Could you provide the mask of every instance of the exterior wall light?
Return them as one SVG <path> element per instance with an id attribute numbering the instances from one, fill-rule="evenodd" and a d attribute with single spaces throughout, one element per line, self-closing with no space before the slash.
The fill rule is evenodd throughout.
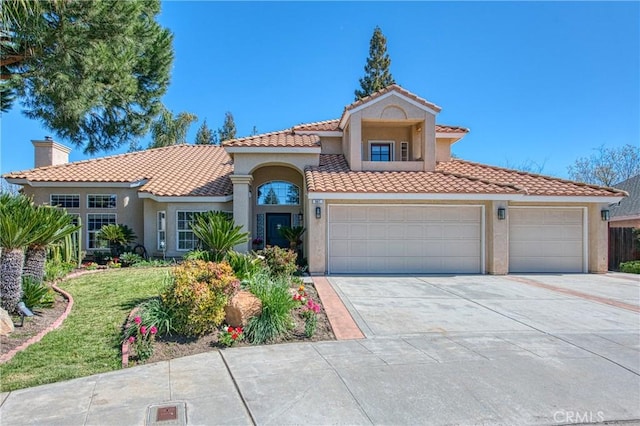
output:
<path id="1" fill-rule="evenodd" d="M 317 206 L 315 209 L 315 215 L 316 219 L 320 219 L 321 217 L 321 207 Z"/>
<path id="2" fill-rule="evenodd" d="M 497 216 L 499 220 L 505 220 L 506 218 L 506 209 L 502 207 L 501 207 L 497 209 Z"/>
<path id="3" fill-rule="evenodd" d="M 602 221 L 609 221 L 610 217 L 610 212 L 608 209 L 605 209 L 601 210 L 601 217 Z"/>
<path id="4" fill-rule="evenodd" d="M 303 223 L 303 213 L 301 212 L 297 215 L 298 223 L 301 227 Z"/>

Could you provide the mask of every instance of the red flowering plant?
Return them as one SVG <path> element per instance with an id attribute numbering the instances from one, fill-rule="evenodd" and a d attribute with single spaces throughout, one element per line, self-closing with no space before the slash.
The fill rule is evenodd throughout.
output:
<path id="1" fill-rule="evenodd" d="M 153 343 L 158 330 L 156 326 L 149 327 L 142 324 L 142 319 L 139 315 L 133 319 L 133 323 L 129 326 L 125 332 L 125 339 L 137 357 L 138 361 L 145 361 L 153 355 Z"/>
<path id="2" fill-rule="evenodd" d="M 322 308 L 321 305 L 315 302 L 309 297 L 304 307 L 302 312 L 302 316 L 305 321 L 305 336 L 310 338 L 314 335 L 317 328 L 317 316 L 320 312 Z"/>
<path id="3" fill-rule="evenodd" d="M 299 303 L 300 306 L 305 306 L 309 300 L 303 284 L 301 284 L 296 292 L 293 296 L 293 300 Z"/>
<path id="4" fill-rule="evenodd" d="M 232 327 L 225 324 L 220 330 L 218 336 L 218 342 L 228 347 L 232 346 L 235 342 L 240 341 L 244 338 L 244 331 L 242 327 Z"/>

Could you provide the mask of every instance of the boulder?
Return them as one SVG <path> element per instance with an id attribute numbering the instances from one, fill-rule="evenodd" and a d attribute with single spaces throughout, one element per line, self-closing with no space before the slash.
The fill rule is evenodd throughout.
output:
<path id="1" fill-rule="evenodd" d="M 12 319 L 5 309 L 0 308 L 0 336 L 6 336 L 14 331 L 14 325 Z"/>
<path id="2" fill-rule="evenodd" d="M 240 290 L 229 300 L 229 302 L 225 308 L 226 322 L 229 326 L 238 327 L 245 327 L 247 324 L 250 318 L 260 315 L 262 311 L 262 302 L 254 295 L 248 291 Z"/>

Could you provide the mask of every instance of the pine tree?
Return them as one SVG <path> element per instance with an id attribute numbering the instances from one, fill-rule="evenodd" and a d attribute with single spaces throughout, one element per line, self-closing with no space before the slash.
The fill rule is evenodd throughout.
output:
<path id="1" fill-rule="evenodd" d="M 107 0 L 78 1 L 56 0 L 29 1 L 25 0 L 3 0 L 0 9 L 0 98 L 2 111 L 9 111 L 15 101 L 21 100 L 26 117 L 39 120 L 61 139 L 83 148 L 86 153 L 111 150 L 142 136 L 148 132 L 151 123 L 160 111 L 162 97 L 168 87 L 173 56 L 172 34 L 155 20 L 160 10 L 160 0 L 129 1 Z"/>
<path id="2" fill-rule="evenodd" d="M 169 146 L 186 143 L 186 136 L 191 123 L 197 120 L 197 116 L 187 112 L 181 112 L 175 118 L 171 112 L 165 108 L 160 114 L 156 121 L 153 122 L 151 127 L 152 141 L 148 148 L 156 148 Z"/>
<path id="3" fill-rule="evenodd" d="M 205 119 L 203 123 L 198 130 L 196 134 L 195 144 L 200 145 L 218 145 L 217 134 L 213 130 L 209 128 Z"/>
<path id="4" fill-rule="evenodd" d="M 361 90 L 355 90 L 355 100 L 359 100 L 388 86 L 395 83 L 393 76 L 391 75 L 390 68 L 391 61 L 386 49 L 386 40 L 380 28 L 376 25 L 370 43 L 369 55 L 364 68 L 365 72 L 365 76 L 359 80 Z"/>
<path id="5" fill-rule="evenodd" d="M 222 127 L 218 131 L 219 139 L 220 143 L 236 138 L 236 128 L 233 116 L 231 112 L 225 112 L 225 119 Z"/>

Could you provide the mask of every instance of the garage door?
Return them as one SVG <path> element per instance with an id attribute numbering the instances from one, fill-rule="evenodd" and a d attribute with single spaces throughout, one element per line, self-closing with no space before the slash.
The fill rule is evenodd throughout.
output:
<path id="1" fill-rule="evenodd" d="M 480 206 L 391 206 L 369 205 L 330 205 L 329 210 L 329 273 L 481 273 L 481 221 L 482 211 Z"/>
<path id="2" fill-rule="evenodd" d="M 510 272 L 583 272 L 584 258 L 583 250 L 584 246 L 583 209 L 543 208 L 509 208 L 509 231 L 510 235 L 509 252 L 509 258 Z"/>

